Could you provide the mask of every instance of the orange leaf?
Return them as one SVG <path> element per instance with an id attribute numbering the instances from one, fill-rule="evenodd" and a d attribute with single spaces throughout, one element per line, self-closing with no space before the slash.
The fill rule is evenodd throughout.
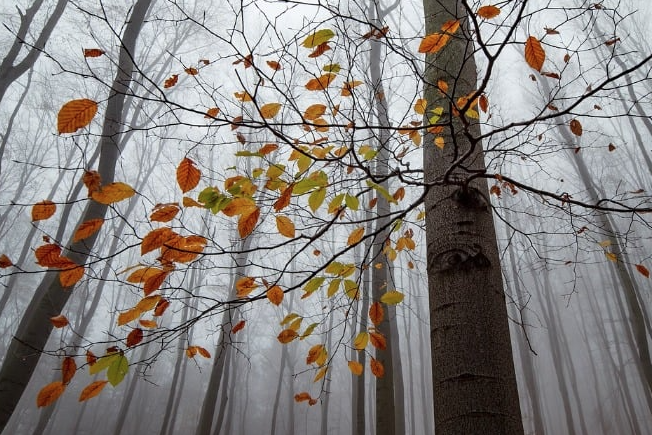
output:
<path id="1" fill-rule="evenodd" d="M 118 326 L 121 326 L 139 318 L 139 317 L 142 313 L 140 309 L 134 308 L 133 308 L 126 311 L 120 313 L 118 317 Z"/>
<path id="2" fill-rule="evenodd" d="M 420 53 L 436 53 L 442 49 L 446 45 L 450 38 L 450 35 L 446 34 L 438 33 L 433 33 L 423 38 L 419 46 L 418 51 Z"/>
<path id="3" fill-rule="evenodd" d="M 69 323 L 68 319 L 63 315 L 59 315 L 50 318 L 50 322 L 52 323 L 55 328 L 61 328 L 67 326 Z"/>
<path id="4" fill-rule="evenodd" d="M 427 100 L 423 99 L 419 99 L 418 98 L 414 106 L 414 111 L 418 114 L 422 115 L 425 113 L 427 105 Z"/>
<path id="5" fill-rule="evenodd" d="M 298 333 L 295 330 L 291 329 L 284 329 L 277 337 L 278 341 L 282 343 L 282 344 L 286 344 L 292 341 L 298 337 Z"/>
<path id="6" fill-rule="evenodd" d="M 533 36 L 529 36 L 526 42 L 525 49 L 525 59 L 529 66 L 536 70 L 540 72 L 543 66 L 546 57 L 545 52 L 540 42 L 537 38 Z"/>
<path id="7" fill-rule="evenodd" d="M 364 83 L 361 81 L 356 81 L 358 80 L 355 81 L 345 82 L 342 89 L 341 94 L 343 96 L 347 96 L 347 97 L 352 95 L 351 90 L 356 87 Z"/>
<path id="8" fill-rule="evenodd" d="M 362 364 L 356 361 L 348 361 L 348 366 L 350 370 L 354 375 L 359 376 L 363 374 L 364 368 Z"/>
<path id="9" fill-rule="evenodd" d="M 141 255 L 145 254 L 161 247 L 167 242 L 172 239 L 176 236 L 178 236 L 174 231 L 169 228 L 165 227 L 150 231 L 143 239 L 141 246 Z"/>
<path id="10" fill-rule="evenodd" d="M 448 34 L 452 34 L 456 33 L 460 26 L 460 20 L 449 20 L 442 25 L 441 30 L 444 33 Z"/>
<path id="11" fill-rule="evenodd" d="M 251 277 L 242 277 L 237 280 L 235 287 L 236 287 L 236 298 L 242 298 L 246 297 L 259 286 L 255 282 L 255 278 Z"/>
<path id="12" fill-rule="evenodd" d="M 198 70 L 197 69 L 193 67 L 190 67 L 183 70 L 189 75 L 191 75 L 193 76 L 198 74 Z"/>
<path id="13" fill-rule="evenodd" d="M 35 251 L 35 255 L 37 262 L 40 266 L 47 267 L 55 267 L 60 264 L 61 260 L 61 249 L 58 245 L 52 244 L 48 244 L 38 247 Z"/>
<path id="14" fill-rule="evenodd" d="M 583 128 L 581 123 L 578 120 L 575 119 L 571 120 L 569 125 L 572 133 L 577 136 L 581 136 L 583 132 Z"/>
<path id="15" fill-rule="evenodd" d="M 387 347 L 386 338 L 381 333 L 375 332 L 371 332 L 369 336 L 371 344 L 376 348 L 380 350 L 385 350 Z"/>
<path id="16" fill-rule="evenodd" d="M 164 88 L 170 88 L 176 85 L 178 81 L 178 74 L 175 74 L 165 80 L 164 84 Z"/>
<path id="17" fill-rule="evenodd" d="M 204 206 L 200 203 L 193 199 L 189 197 L 185 197 L 184 195 L 182 202 L 183 206 L 186 207 L 198 207 L 203 208 Z"/>
<path id="18" fill-rule="evenodd" d="M 65 384 L 60 381 L 56 381 L 47 385 L 40 390 L 37 397 L 37 407 L 43 407 L 47 406 L 51 404 L 58 399 L 65 390 Z"/>
<path id="19" fill-rule="evenodd" d="M 77 369 L 75 361 L 72 357 L 65 357 L 62 363 L 62 381 L 64 384 L 68 384 L 75 374 Z"/>
<path id="20" fill-rule="evenodd" d="M 164 271 L 160 268 L 156 267 L 143 267 L 136 270 L 130 274 L 127 278 L 127 282 L 134 283 L 139 283 L 144 282 L 148 279 Z"/>
<path id="21" fill-rule="evenodd" d="M 219 114 L 220 110 L 219 108 L 215 107 L 208 109 L 204 117 L 205 118 L 215 118 Z"/>
<path id="22" fill-rule="evenodd" d="M 156 328 L 158 325 L 156 321 L 155 320 L 141 319 L 140 321 L 139 319 L 139 324 L 145 328 Z"/>
<path id="23" fill-rule="evenodd" d="M 137 304 L 135 308 L 143 312 L 149 311 L 155 308 L 161 299 L 161 295 L 150 295 L 152 296 L 147 296 L 140 300 Z"/>
<path id="24" fill-rule="evenodd" d="M 315 58 L 320 56 L 331 49 L 330 45 L 326 42 L 324 42 L 316 47 L 313 52 L 312 52 L 307 56 L 310 58 Z"/>
<path id="25" fill-rule="evenodd" d="M 244 320 L 242 320 L 232 327 L 231 332 L 233 334 L 234 334 L 241 330 L 245 327 L 246 321 Z"/>
<path id="26" fill-rule="evenodd" d="M 269 103 L 260 107 L 260 112 L 261 116 L 265 119 L 270 119 L 277 115 L 280 110 L 282 106 L 280 103 Z"/>
<path id="27" fill-rule="evenodd" d="M 238 230 L 241 238 L 245 238 L 252 233 L 258 221 L 260 214 L 260 208 L 256 207 L 248 213 L 241 215 L 238 224 Z"/>
<path id="28" fill-rule="evenodd" d="M 90 365 L 92 366 L 97 360 L 97 358 L 89 349 L 86 353 L 86 362 Z"/>
<path id="29" fill-rule="evenodd" d="M 166 299 L 161 299 L 155 308 L 154 312 L 154 316 L 157 317 L 162 316 L 166 310 L 170 305 L 170 302 Z"/>
<path id="30" fill-rule="evenodd" d="M 95 48 L 91 49 L 84 49 L 83 54 L 84 52 L 84 57 L 88 58 L 89 57 L 99 57 L 105 54 L 105 51 L 104 51 L 100 49 Z"/>
<path id="31" fill-rule="evenodd" d="M 177 214 L 181 210 L 177 204 L 167 204 L 169 205 L 164 205 L 160 207 L 156 207 L 153 212 L 150 216 L 151 221 L 164 222 L 168 222 L 172 220 Z"/>
<path id="32" fill-rule="evenodd" d="M 303 117 L 307 120 L 314 120 L 319 118 L 324 114 L 326 110 L 326 106 L 322 104 L 313 104 L 306 109 L 303 115 Z"/>
<path id="33" fill-rule="evenodd" d="M 489 6 L 484 6 L 480 7 L 477 11 L 477 15 L 482 18 L 486 19 L 490 19 L 495 17 L 499 15 L 501 11 L 501 9 L 497 7 L 492 5 L 487 5 Z"/>
<path id="34" fill-rule="evenodd" d="M 129 198 L 135 194 L 135 190 L 127 184 L 122 182 L 116 182 L 103 186 L 102 186 L 100 190 L 91 193 L 91 198 L 100 203 L 106 205 L 121 201 L 125 199 Z"/>
<path id="35" fill-rule="evenodd" d="M 44 200 L 34 205 L 31 212 L 32 220 L 33 221 L 48 220 L 56 211 L 56 206 L 53 201 L 48 200 Z"/>
<path id="36" fill-rule="evenodd" d="M 648 278 L 650 277 L 650 273 L 648 269 L 644 266 L 640 264 L 636 264 L 635 266 L 638 272 L 644 276 L 644 277 Z"/>
<path id="37" fill-rule="evenodd" d="M 294 224 L 288 217 L 284 216 L 276 216 L 276 222 L 277 228 L 280 234 L 286 237 L 291 238 L 295 238 L 295 228 Z"/>
<path id="38" fill-rule="evenodd" d="M 269 67 L 274 70 L 278 70 L 282 69 L 281 65 L 276 61 L 268 61 L 270 60 L 266 61 L 266 62 Z"/>
<path id="39" fill-rule="evenodd" d="M 384 317 L 384 310 L 381 304 L 382 303 L 380 303 L 376 301 L 371 306 L 369 310 L 369 315 L 371 320 L 373 324 L 377 326 L 378 325 L 383 321 Z"/>
<path id="40" fill-rule="evenodd" d="M 58 134 L 69 133 L 74 133 L 79 129 L 88 126 L 97 112 L 98 106 L 96 102 L 88 99 L 80 99 L 70 101 L 63 105 L 58 114 Z"/>
<path id="41" fill-rule="evenodd" d="M 267 290 L 266 295 L 266 296 L 270 302 L 277 306 L 281 304 L 284 297 L 284 293 L 280 286 L 276 285 L 274 285 Z"/>
<path id="42" fill-rule="evenodd" d="M 360 227 L 351 232 L 351 233 L 348 237 L 347 242 L 347 246 L 351 246 L 356 244 L 362 240 L 364 233 L 365 232 L 364 227 Z"/>
<path id="43" fill-rule="evenodd" d="M 143 291 L 146 296 L 159 289 L 165 280 L 169 273 L 168 271 L 162 271 L 146 279 L 143 286 Z"/>
<path id="44" fill-rule="evenodd" d="M 76 241 L 82 240 L 90 236 L 99 230 L 103 224 L 104 220 L 100 218 L 96 219 L 92 219 L 82 223 L 78 228 L 75 233 L 73 237 L 73 242 L 78 242 Z"/>
<path id="45" fill-rule="evenodd" d="M 336 74 L 328 73 L 323 75 L 318 78 L 314 78 L 308 81 L 305 85 L 306 89 L 313 91 L 324 90 L 328 87 L 331 82 L 335 80 Z"/>
<path id="46" fill-rule="evenodd" d="M 301 392 L 303 393 L 299 393 L 294 396 L 294 400 L 299 403 L 300 402 L 305 401 L 309 401 L 311 400 L 311 396 L 306 392 Z"/>
<path id="47" fill-rule="evenodd" d="M 1 256 L 0 254 L 0 268 L 7 268 L 12 266 L 13 264 L 12 262 L 6 254 L 2 254 Z"/>
<path id="48" fill-rule="evenodd" d="M 83 389 L 79 397 L 79 402 L 82 402 L 98 395 L 109 381 L 103 380 L 95 381 L 90 384 Z"/>
<path id="49" fill-rule="evenodd" d="M 100 190 L 101 186 L 101 176 L 97 171 L 93 170 L 89 171 L 88 170 L 84 172 L 82 179 L 84 184 L 88 189 L 88 196 L 91 197 L 92 193 Z"/>
<path id="50" fill-rule="evenodd" d="M 128 347 L 132 347 L 136 345 L 142 341 L 143 339 L 143 330 L 139 328 L 136 328 L 131 331 L 127 336 L 126 341 L 126 346 Z"/>
<path id="51" fill-rule="evenodd" d="M 61 271 L 59 274 L 59 278 L 60 282 L 63 287 L 69 287 L 74 285 L 80 280 L 81 280 L 84 275 L 85 270 L 83 266 L 77 266 Z"/>
<path id="52" fill-rule="evenodd" d="M 374 375 L 378 378 L 382 378 L 384 375 L 384 367 L 382 363 L 374 358 L 371 358 L 370 365 L 371 370 Z"/>
<path id="53" fill-rule="evenodd" d="M 199 182 L 201 174 L 200 170 L 196 167 L 194 162 L 188 158 L 184 158 L 180 163 L 177 169 L 176 173 L 177 181 L 183 193 L 184 193 L 196 187 Z"/>
<path id="54" fill-rule="evenodd" d="M 285 188 L 282 193 L 274 204 L 273 206 L 275 211 L 280 211 L 286 207 L 290 204 L 291 197 L 294 185 L 295 184 L 291 184 Z"/>
<path id="55" fill-rule="evenodd" d="M 196 349 L 199 354 L 200 355 L 205 358 L 211 358 L 211 356 L 210 352 L 206 349 L 200 346 L 195 346 Z"/>

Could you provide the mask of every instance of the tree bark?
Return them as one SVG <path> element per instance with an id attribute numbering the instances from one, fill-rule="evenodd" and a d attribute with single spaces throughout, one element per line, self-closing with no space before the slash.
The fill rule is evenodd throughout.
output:
<path id="1" fill-rule="evenodd" d="M 465 27 L 466 13 L 463 2 L 456 0 L 424 0 L 426 34 L 438 33 L 445 22 L 460 19 L 462 27 L 444 48 L 435 54 L 427 54 L 424 89 L 429 111 L 437 107 L 444 108 L 439 125 L 443 126 L 444 149 L 435 147 L 433 133 L 426 134 L 424 142 L 424 168 L 427 193 L 425 197 L 428 274 L 430 301 L 431 335 L 435 420 L 436 435 L 480 435 L 491 434 L 512 435 L 523 434 L 523 430 L 515 375 L 501 272 L 487 185 L 483 179 L 475 180 L 471 175 L 485 171 L 482 145 L 476 138 L 479 134 L 479 125 L 470 119 L 453 115 L 453 102 L 477 89 L 477 75 L 473 52 L 473 44 Z M 456 94 L 449 99 L 438 91 L 436 85 L 438 80 L 444 80 Z"/>
<path id="2" fill-rule="evenodd" d="M 60 314 L 71 294 L 70 290 L 62 287 L 56 274 L 48 273 L 39 286 L 24 315 L 12 340 L 0 372 L 0 431 L 3 430 L 17 405 L 34 371 L 53 328 L 49 318 Z M 128 93 L 134 69 L 134 56 L 137 38 L 152 0 L 137 0 L 124 33 L 119 57 L 118 70 L 111 89 L 100 142 L 100 158 L 98 169 L 103 183 L 113 182 L 116 163 L 121 151 L 119 147 L 121 134 L 125 95 Z M 97 233 L 84 240 L 68 244 L 69 248 L 66 256 L 79 265 L 84 265 L 97 238 Z M 93 201 L 88 204 L 79 222 L 105 217 L 108 206 Z"/>

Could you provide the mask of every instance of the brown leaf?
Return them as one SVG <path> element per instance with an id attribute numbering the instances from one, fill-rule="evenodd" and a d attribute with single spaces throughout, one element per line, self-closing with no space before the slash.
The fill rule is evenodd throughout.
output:
<path id="1" fill-rule="evenodd" d="M 190 67 L 183 70 L 189 75 L 193 76 L 198 74 L 198 70 L 197 69 L 193 67 Z"/>
<path id="2" fill-rule="evenodd" d="M 650 277 L 650 273 L 648 269 L 644 266 L 641 264 L 636 264 L 635 266 L 638 272 L 645 277 L 648 278 Z"/>
<path id="3" fill-rule="evenodd" d="M 372 374 L 378 378 L 382 378 L 384 375 L 384 367 L 382 363 L 374 358 L 371 358 L 370 365 L 370 369 L 371 367 Z"/>
<path id="4" fill-rule="evenodd" d="M 118 202 L 131 197 L 135 194 L 135 190 L 127 184 L 122 182 L 114 182 L 107 185 L 102 186 L 100 190 L 91 193 L 91 198 L 99 203 L 107 205 Z"/>
<path id="5" fill-rule="evenodd" d="M 583 128 L 581 123 L 577 119 L 573 119 L 572 121 L 571 119 L 569 126 L 572 133 L 577 136 L 581 136 L 583 133 Z"/>
<path id="6" fill-rule="evenodd" d="M 99 191 L 101 188 L 101 177 L 98 171 L 92 170 L 86 170 L 83 175 L 82 180 L 84 184 L 88 189 L 88 197 L 91 197 L 93 192 Z"/>
<path id="7" fill-rule="evenodd" d="M 56 207 L 55 203 L 49 200 L 45 200 L 35 204 L 32 208 L 31 212 L 32 222 L 43 220 L 48 220 L 56 211 Z"/>
<path id="8" fill-rule="evenodd" d="M 279 63 L 280 62 L 268 60 L 267 62 L 266 60 L 267 65 L 272 69 L 277 71 L 283 68 L 281 66 Z"/>
<path id="9" fill-rule="evenodd" d="M 233 334 L 237 333 L 245 327 L 246 321 L 244 320 L 240 320 L 237 324 L 232 327 L 231 332 Z"/>
<path id="10" fill-rule="evenodd" d="M 277 337 L 278 341 L 282 343 L 282 344 L 286 344 L 292 341 L 298 337 L 298 333 L 295 330 L 291 329 L 284 329 Z"/>
<path id="11" fill-rule="evenodd" d="M 483 6 L 478 9 L 476 14 L 480 17 L 486 19 L 490 19 L 495 17 L 499 15 L 501 11 L 498 7 L 491 5 L 486 5 L 488 6 Z"/>
<path id="12" fill-rule="evenodd" d="M 381 350 L 386 350 L 387 346 L 386 338 L 385 338 L 383 334 L 376 332 L 372 332 L 369 334 L 369 338 L 371 343 L 376 349 Z"/>
<path id="13" fill-rule="evenodd" d="M 68 384 L 75 374 L 77 369 L 77 366 L 74 359 L 71 357 L 65 357 L 62 363 L 62 381 L 64 384 Z"/>
<path id="14" fill-rule="evenodd" d="M 61 328 L 67 326 L 69 323 L 68 319 L 63 315 L 59 315 L 50 318 L 50 322 L 52 323 L 55 328 Z"/>
<path id="15" fill-rule="evenodd" d="M 143 330 L 139 328 L 135 328 L 127 335 L 126 342 L 126 346 L 128 347 L 132 347 L 140 343 L 143 339 L 144 333 L 143 335 Z"/>
<path id="16" fill-rule="evenodd" d="M 313 91 L 324 90 L 328 87 L 331 82 L 335 80 L 336 75 L 331 73 L 327 73 L 317 78 L 314 78 L 308 81 L 305 86 L 307 90 Z"/>
<path id="17" fill-rule="evenodd" d="M 258 221 L 260 214 L 260 210 L 257 206 L 254 209 L 245 214 L 246 213 L 242 213 L 238 221 L 238 230 L 241 238 L 245 238 L 252 233 Z"/>
<path id="18" fill-rule="evenodd" d="M 162 298 L 157 304 L 154 311 L 154 316 L 157 317 L 161 317 L 170 305 L 170 302 L 166 299 Z"/>
<path id="19" fill-rule="evenodd" d="M 97 48 L 94 48 L 90 49 L 84 49 L 83 54 L 84 52 L 84 57 L 88 58 L 89 57 L 99 57 L 105 54 L 105 51 L 102 50 Z"/>
<path id="20" fill-rule="evenodd" d="M 144 237 L 141 243 L 141 255 L 145 255 L 145 254 L 159 248 L 161 248 L 166 242 L 179 235 L 169 228 L 164 227 L 162 228 L 154 229 Z"/>
<path id="21" fill-rule="evenodd" d="M 314 58 L 318 57 L 322 55 L 327 51 L 331 50 L 331 48 L 327 42 L 324 42 L 316 47 L 313 52 L 308 55 L 309 58 Z"/>
<path id="22" fill-rule="evenodd" d="M 221 110 L 217 107 L 212 107 L 206 111 L 204 118 L 216 118 L 220 111 Z"/>
<path id="23" fill-rule="evenodd" d="M 170 88 L 176 85 L 178 81 L 178 74 L 175 74 L 165 80 L 164 85 L 164 87 L 165 89 Z"/>
<path id="24" fill-rule="evenodd" d="M 13 264 L 9 257 L 5 254 L 1 254 L 3 255 L 0 255 L 0 268 L 7 268 L 12 266 Z"/>

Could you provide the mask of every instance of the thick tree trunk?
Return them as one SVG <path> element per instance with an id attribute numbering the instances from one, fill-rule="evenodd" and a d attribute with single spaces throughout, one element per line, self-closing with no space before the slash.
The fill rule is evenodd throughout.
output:
<path id="1" fill-rule="evenodd" d="M 424 164 L 427 195 L 425 200 L 428 273 L 430 301 L 431 334 L 435 417 L 436 435 L 484 435 L 489 434 L 518 435 L 523 433 L 500 265 L 487 185 L 484 179 L 469 181 L 474 171 L 484 171 L 482 143 L 474 139 L 479 133 L 479 126 L 467 118 L 461 119 L 453 114 L 452 102 L 476 89 L 477 76 L 472 43 L 465 28 L 466 10 L 459 0 L 424 0 L 426 34 L 438 33 L 445 22 L 457 19 L 462 20 L 462 27 L 440 52 L 426 56 L 425 93 L 429 111 L 439 106 L 444 109 L 440 122 L 445 145 L 441 150 L 435 146 L 433 134 L 428 132 L 424 141 Z M 438 79 L 447 82 L 454 96 L 448 99 L 438 91 L 436 86 Z"/>
<path id="2" fill-rule="evenodd" d="M 48 273 L 37 289 L 34 297 L 27 308 L 9 348 L 0 372 L 0 431 L 4 429 L 30 379 L 53 327 L 49 318 L 60 314 L 72 292 L 62 287 L 56 274 Z M 114 178 L 116 163 L 120 154 L 119 144 L 124 110 L 124 100 L 129 88 L 134 68 L 133 59 L 137 38 L 152 0 L 138 0 L 133 9 L 130 20 L 125 29 L 116 77 L 113 83 L 106 112 L 100 146 L 101 152 L 98 170 L 104 183 L 110 183 Z M 66 256 L 76 263 L 81 265 L 85 263 L 97 237 L 97 233 L 85 240 L 68 244 L 69 248 Z M 104 218 L 108 206 L 93 201 L 88 204 L 81 218 L 80 223 L 95 218 Z"/>

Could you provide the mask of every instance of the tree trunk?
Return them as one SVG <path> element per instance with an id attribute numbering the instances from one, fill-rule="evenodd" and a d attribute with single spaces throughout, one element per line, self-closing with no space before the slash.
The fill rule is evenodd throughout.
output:
<path id="1" fill-rule="evenodd" d="M 48 273 L 37 289 L 34 297 L 27 308 L 9 348 L 0 372 L 0 431 L 4 429 L 31 377 L 40 358 L 41 353 L 49 337 L 53 327 L 49 318 L 60 314 L 72 292 L 62 287 L 56 274 Z M 134 7 L 129 21 L 125 29 L 116 77 L 113 83 L 107 107 L 100 144 L 101 153 L 98 168 L 103 183 L 113 182 L 116 163 L 120 154 L 119 144 L 124 110 L 124 99 L 130 85 L 134 68 L 134 57 L 136 42 L 151 2 L 150 0 L 138 0 Z M 97 233 L 87 239 L 69 244 L 67 256 L 77 264 L 84 265 L 97 237 Z M 108 207 L 95 201 L 89 202 L 79 222 L 104 217 Z"/>
<path id="2" fill-rule="evenodd" d="M 485 171 L 481 141 L 473 139 L 479 135 L 478 124 L 454 115 L 450 102 L 477 89 L 477 76 L 472 44 L 466 28 L 464 4 L 456 0 L 424 0 L 426 34 L 438 33 L 445 22 L 457 19 L 462 20 L 462 28 L 441 51 L 426 56 L 425 93 L 429 111 L 439 106 L 444 108 L 440 123 L 443 127 L 444 149 L 435 148 L 433 133 L 427 133 L 424 142 L 424 166 L 427 194 L 425 200 L 427 249 L 435 419 L 436 435 L 481 435 L 490 434 L 515 435 L 523 433 L 500 265 L 486 181 L 471 180 L 472 173 Z M 455 93 L 451 100 L 438 91 L 436 85 L 438 80 L 444 80 Z"/>

